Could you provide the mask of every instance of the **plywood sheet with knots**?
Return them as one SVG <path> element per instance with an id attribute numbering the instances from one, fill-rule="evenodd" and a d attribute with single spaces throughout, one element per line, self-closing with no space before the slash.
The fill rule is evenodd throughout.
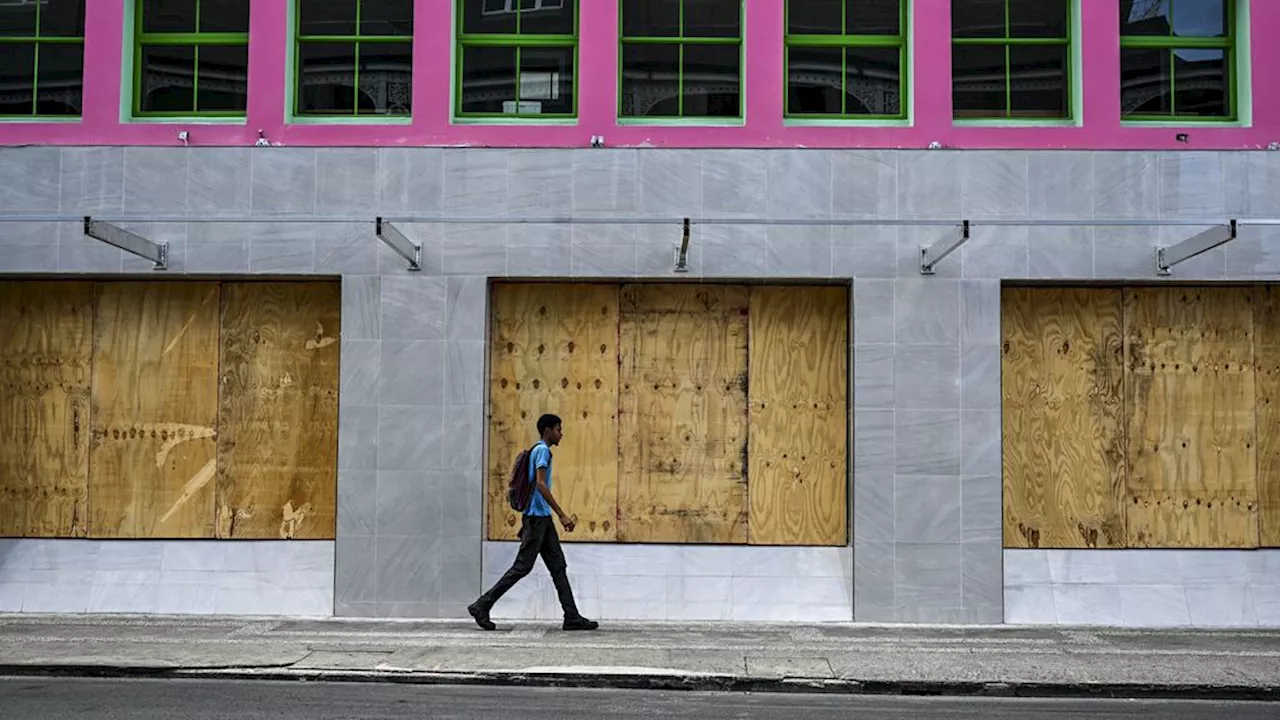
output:
<path id="1" fill-rule="evenodd" d="M 620 303 L 619 490 L 619 539 L 628 542 L 679 543 L 746 543 L 748 538 L 747 447 L 748 290 L 736 285 L 634 284 L 622 286 Z"/>
<path id="2" fill-rule="evenodd" d="M 1255 290 L 1255 371 L 1258 463 L 1259 523 L 1259 545 L 1263 547 L 1280 547 L 1280 288 L 1273 286 L 1258 286 Z"/>
<path id="3" fill-rule="evenodd" d="M 844 287 L 753 287 L 750 294 L 750 347 L 749 538 L 753 545 L 843 545 L 847 543 L 847 437 L 848 289 Z"/>
<path id="4" fill-rule="evenodd" d="M 1259 546 L 1253 308 L 1251 287 L 1163 287 L 1125 290 L 1126 347 L 1130 464 L 1127 522 L 1130 547 L 1199 548 L 1251 548 Z"/>
<path id="5" fill-rule="evenodd" d="M 93 437 L 89 488 L 90 536 L 102 538 L 213 538 L 213 479 L 216 465 L 218 330 L 218 284 L 210 282 L 114 282 L 98 284 L 92 392 Z"/>
<path id="6" fill-rule="evenodd" d="M 90 397 L 93 315 L 93 285 L 86 282 L 17 281 L 0 283 L 0 536 L 45 538 L 82 537 L 86 534 L 90 423 Z"/>
<path id="7" fill-rule="evenodd" d="M 560 534 L 563 541 L 611 541 L 617 539 L 618 286 L 599 284 L 495 284 L 492 293 L 489 432 L 487 497 L 488 537 L 492 540 L 515 540 L 521 521 L 506 502 L 506 491 L 515 455 L 537 442 L 536 421 L 541 414 L 552 413 L 563 419 L 564 442 L 553 450 L 552 492 L 565 511 L 577 516 L 578 524 L 574 532 Z"/>
<path id="8" fill-rule="evenodd" d="M 242 539 L 334 539 L 336 528 L 336 504 L 341 294 L 338 282 L 230 282 L 223 287 L 221 380 L 216 495 L 217 537 Z"/>
<path id="9" fill-rule="evenodd" d="M 1005 288 L 1002 292 L 1002 378 L 1004 545 L 1011 548 L 1121 548 L 1126 546 L 1125 504 L 1127 475 L 1126 425 L 1124 412 L 1123 299 L 1120 289 L 1092 288 Z"/>

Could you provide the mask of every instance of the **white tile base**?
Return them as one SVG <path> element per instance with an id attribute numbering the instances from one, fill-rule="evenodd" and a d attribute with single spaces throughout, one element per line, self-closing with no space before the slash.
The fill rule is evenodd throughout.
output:
<path id="1" fill-rule="evenodd" d="M 328 541 L 110 541 L 13 539 L 0 541 L 0 612 L 166 614 L 329 617 L 333 615 L 334 542 Z"/>
<path id="2" fill-rule="evenodd" d="M 564 547 L 576 603 L 583 614 L 595 619 L 612 620 L 819 622 L 852 622 L 852 551 L 847 548 L 570 544 Z M 507 593 L 491 611 L 494 618 L 554 620 L 563 616 L 550 575 L 540 561 L 532 573 Z M 512 564 L 519 544 L 511 542 L 485 542 L 482 567 L 485 590 L 492 586 Z"/>
<path id="3" fill-rule="evenodd" d="M 1229 551 L 1167 550 L 1004 550 L 1006 624 L 1115 626 L 1147 628 L 1164 627 L 1280 627 L 1280 550 Z"/>

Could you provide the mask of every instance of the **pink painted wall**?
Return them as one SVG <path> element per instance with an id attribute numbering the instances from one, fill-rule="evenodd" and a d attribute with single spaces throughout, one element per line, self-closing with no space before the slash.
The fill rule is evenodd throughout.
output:
<path id="1" fill-rule="evenodd" d="M 178 145 L 177 132 L 188 130 L 192 146 L 252 146 L 261 130 L 273 144 L 300 146 L 443 146 L 586 147 L 592 135 L 603 135 L 608 146 L 712 147 L 923 148 L 936 141 L 953 148 L 1204 149 L 1257 149 L 1280 139 L 1280 0 L 1252 0 L 1253 127 L 1121 127 L 1117 0 L 1083 1 L 1084 108 L 1081 126 L 1048 128 L 994 128 L 960 127 L 953 125 L 950 82 L 950 0 L 916 0 L 911 42 L 914 49 L 914 123 L 908 127 L 789 127 L 784 123 L 783 0 L 746 0 L 746 123 L 735 127 L 620 126 L 616 120 L 618 18 L 614 1 L 582 0 L 578 123 L 571 126 L 486 126 L 453 124 L 450 88 L 451 24 L 452 0 L 415 0 L 414 119 L 407 125 L 323 125 L 286 123 L 288 23 L 287 0 L 254 0 L 252 6 L 247 121 L 243 124 L 120 122 L 121 67 L 125 0 L 90 0 L 87 11 L 86 76 L 83 119 L 75 123 L 12 122 L 0 124 L 0 145 Z M 1185 144 L 1174 138 L 1179 131 L 1190 134 Z"/>

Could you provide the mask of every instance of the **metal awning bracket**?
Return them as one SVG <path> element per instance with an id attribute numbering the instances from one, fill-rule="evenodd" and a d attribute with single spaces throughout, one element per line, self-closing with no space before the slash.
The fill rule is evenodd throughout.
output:
<path id="1" fill-rule="evenodd" d="M 673 271 L 679 273 L 688 273 L 687 263 L 690 238 L 690 218 L 683 218 L 683 225 L 682 240 L 675 248 L 675 263 Z"/>
<path id="2" fill-rule="evenodd" d="M 135 255 L 153 262 L 155 270 L 167 270 L 169 242 L 157 243 L 132 232 L 106 222 L 94 220 L 89 215 L 83 218 L 85 235 Z"/>
<path id="3" fill-rule="evenodd" d="M 1174 245 L 1157 247 L 1155 255 L 1157 276 L 1170 276 L 1172 267 L 1236 239 L 1238 235 L 1238 220 L 1232 219 L 1228 224 L 1212 227 Z"/>
<path id="4" fill-rule="evenodd" d="M 422 258 L 421 245 L 413 242 L 390 223 L 380 216 L 376 220 L 376 235 L 381 241 L 409 262 L 408 271 L 420 271 Z"/>
<path id="5" fill-rule="evenodd" d="M 953 235 L 949 234 L 941 238 L 930 246 L 920 246 L 920 273 L 926 275 L 932 275 L 937 264 L 969 240 L 971 232 L 969 220 L 963 220 L 957 229 L 957 233 Z"/>

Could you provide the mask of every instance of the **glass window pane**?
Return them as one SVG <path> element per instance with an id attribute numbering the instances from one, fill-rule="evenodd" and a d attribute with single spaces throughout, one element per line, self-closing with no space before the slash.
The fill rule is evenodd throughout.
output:
<path id="1" fill-rule="evenodd" d="M 1180 0 L 1173 5 L 1173 28 L 1175 36 L 1184 37 L 1224 37 L 1228 35 L 1229 8 L 1227 0 Z"/>
<path id="2" fill-rule="evenodd" d="M 846 90 L 849 96 L 846 101 L 846 114 L 900 115 L 902 111 L 901 82 L 901 52 L 899 48 L 863 47 L 851 47 L 846 50 L 846 69 L 847 77 Z"/>
<path id="3" fill-rule="evenodd" d="M 197 111 L 245 111 L 247 99 L 248 46 L 207 46 L 198 47 L 197 54 L 199 72 L 198 76 Z"/>
<path id="4" fill-rule="evenodd" d="M 503 113 L 505 108 L 512 108 L 516 98 L 516 47 L 465 47 L 463 53 L 461 99 L 463 113 Z"/>
<path id="5" fill-rule="evenodd" d="M 1005 117 L 1007 113 L 1005 47 L 1001 45 L 956 45 L 953 49 L 953 100 L 955 116 L 959 118 L 992 117 Z"/>
<path id="6" fill-rule="evenodd" d="M 304 36 L 348 36 L 356 34 L 356 24 L 357 0 L 299 0 L 299 33 Z"/>
<path id="7" fill-rule="evenodd" d="M 575 0 L 522 0 L 526 7 L 520 15 L 520 34 L 543 34 L 572 35 L 575 30 L 576 4 Z"/>
<path id="8" fill-rule="evenodd" d="M 519 81 L 521 112 L 528 114 L 572 114 L 574 110 L 573 94 L 574 64 L 574 53 L 572 47 L 548 48 L 534 48 L 524 47 L 520 54 L 521 71 Z"/>
<path id="9" fill-rule="evenodd" d="M 846 34 L 897 35 L 901 34 L 901 0 L 848 0 L 846 14 Z"/>
<path id="10" fill-rule="evenodd" d="M 1011 45 L 1009 50 L 1011 97 L 1011 114 L 1016 117 L 1029 118 L 1067 118 L 1069 103 L 1068 95 L 1069 89 L 1067 78 L 1068 47 L 1063 45 L 1046 46 L 1026 45 Z"/>
<path id="11" fill-rule="evenodd" d="M 517 28 L 517 0 L 463 0 L 462 9 L 462 17 L 463 32 L 467 34 L 505 34 L 515 33 Z"/>
<path id="12" fill-rule="evenodd" d="M 841 34 L 843 0 L 788 0 L 787 10 L 788 16 L 788 34 Z"/>
<path id="13" fill-rule="evenodd" d="M 960 38 L 1006 37 L 1005 0 L 952 0 L 952 18 L 953 36 Z"/>
<path id="14" fill-rule="evenodd" d="M 355 74 L 356 48 L 354 43 L 316 43 L 307 42 L 299 44 L 299 89 L 298 112 L 302 114 L 353 114 L 355 105 Z"/>
<path id="15" fill-rule="evenodd" d="M 40 20 L 40 32 L 41 36 L 58 37 L 84 37 L 84 16 L 86 0 L 45 0 L 45 4 L 41 5 Z M 3 15 L 6 8 L 0 8 L 0 28 L 5 26 Z"/>
<path id="16" fill-rule="evenodd" d="M 142 0 L 142 25 L 144 33 L 188 33 L 196 31 L 196 0 Z"/>
<path id="17" fill-rule="evenodd" d="M 1167 36 L 1171 34 L 1172 23 L 1170 17 L 1171 11 L 1170 0 L 1120 0 L 1120 12 L 1121 34 L 1135 36 Z"/>
<path id="18" fill-rule="evenodd" d="M 1121 110 L 1123 116 L 1136 115 L 1168 115 L 1172 110 L 1170 52 L 1162 49 L 1122 48 L 1121 53 Z"/>
<path id="19" fill-rule="evenodd" d="M 82 106 L 83 84 L 83 44 L 40 43 L 39 50 L 37 114 L 54 116 L 80 115 Z"/>
<path id="20" fill-rule="evenodd" d="M 11 89 L 0 94 L 0 115 L 30 115 L 33 111 L 33 89 L 35 58 L 35 44 L 0 44 L 0 87 Z"/>
<path id="21" fill-rule="evenodd" d="M 165 46 L 143 46 L 141 54 L 141 67 L 140 110 L 145 113 L 191 113 L 194 109 L 195 52 L 194 47 L 188 46 L 169 47 Z"/>
<path id="22" fill-rule="evenodd" d="M 362 42 L 359 47 L 359 91 L 356 97 L 358 114 L 409 115 L 411 110 L 412 82 L 412 43 Z"/>
<path id="23" fill-rule="evenodd" d="M 1070 5 L 1068 0 L 1010 0 L 1009 15 L 1010 37 L 1039 37 L 1062 38 L 1068 37 Z"/>
<path id="24" fill-rule="evenodd" d="M 792 114 L 839 114 L 843 112 L 841 98 L 843 91 L 842 73 L 843 69 L 843 48 L 821 48 L 793 47 L 788 49 L 788 112 Z"/>
<path id="25" fill-rule="evenodd" d="M 621 115 L 629 117 L 677 117 L 679 113 L 679 76 L 680 46 L 674 45 L 643 44 L 639 45 L 624 45 L 622 54 Z"/>
<path id="26" fill-rule="evenodd" d="M 678 36 L 680 32 L 680 0 L 622 0 L 623 9 L 622 24 L 624 37 L 671 37 Z"/>
<path id="27" fill-rule="evenodd" d="M 740 0 L 684 0 L 684 33 L 686 37 L 721 37 L 736 38 L 740 35 L 741 7 Z"/>
<path id="28" fill-rule="evenodd" d="M 205 33 L 247 33 L 249 29 L 249 0 L 200 0 L 199 6 L 200 14 L 199 31 Z"/>
<path id="29" fill-rule="evenodd" d="M 410 37 L 413 33 L 413 0 L 361 0 L 360 15 L 360 33 L 364 35 L 397 36 Z"/>
<path id="30" fill-rule="evenodd" d="M 683 74 L 683 92 L 684 100 L 683 117 L 738 117 L 740 113 L 740 78 L 741 50 L 738 45 L 701 45 L 691 44 L 684 47 Z"/>
<path id="31" fill-rule="evenodd" d="M 1230 72 L 1226 51 L 1209 49 L 1175 49 L 1173 53 L 1175 88 L 1174 108 L 1177 115 L 1188 115 L 1206 117 L 1227 117 L 1231 114 L 1230 93 Z"/>
<path id="32" fill-rule="evenodd" d="M 33 37 L 36 33 L 36 4 L 16 3 L 8 3 L 0 5 L 0 36 L 19 37 Z"/>

